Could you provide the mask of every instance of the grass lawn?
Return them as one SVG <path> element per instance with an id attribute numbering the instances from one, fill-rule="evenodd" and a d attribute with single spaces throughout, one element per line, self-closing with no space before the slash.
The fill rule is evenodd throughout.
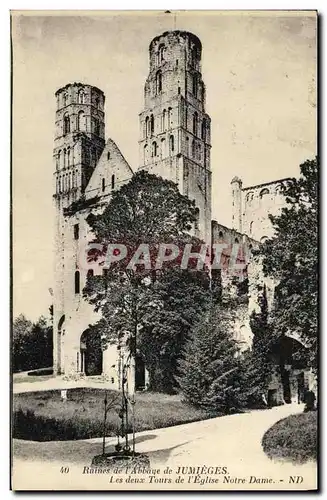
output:
<path id="1" fill-rule="evenodd" d="M 265 434 L 262 441 L 263 449 L 268 456 L 273 459 L 281 459 L 291 461 L 295 463 L 304 463 L 309 460 L 317 460 L 317 412 L 314 411 L 305 413 L 293 415 L 281 420 L 273 425 Z"/>
<path id="2" fill-rule="evenodd" d="M 67 390 L 67 401 L 62 401 L 60 397 L 60 391 L 45 391 L 17 394 L 13 398 L 14 416 L 13 423 L 13 434 L 14 438 L 42 441 L 84 439 L 103 436 L 103 416 L 105 391 L 101 389 L 80 388 Z M 141 392 L 136 395 L 135 413 L 136 417 L 136 432 L 181 424 L 201 420 L 215 416 L 204 411 L 195 409 L 182 402 L 180 396 L 146 392 Z M 106 436 L 115 436 L 120 424 L 120 420 L 118 415 L 120 403 L 119 393 L 112 391 L 108 391 L 108 402 L 112 401 L 112 407 L 107 414 Z"/>
<path id="3" fill-rule="evenodd" d="M 42 375 L 38 376 L 32 375 L 14 376 L 17 374 L 14 374 L 13 377 L 13 382 L 14 384 L 30 382 L 37 382 L 49 380 L 53 378 L 55 377 L 52 375 Z"/>

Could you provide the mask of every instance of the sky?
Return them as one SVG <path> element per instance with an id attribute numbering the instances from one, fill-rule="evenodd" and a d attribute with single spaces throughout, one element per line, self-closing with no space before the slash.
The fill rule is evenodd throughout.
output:
<path id="1" fill-rule="evenodd" d="M 48 308 L 52 301 L 54 212 L 52 202 L 53 150 L 55 106 L 54 91 L 70 82 L 78 81 L 99 87 L 106 95 L 106 137 L 114 139 L 134 171 L 138 166 L 139 114 L 143 108 L 143 89 L 148 70 L 148 47 L 152 38 L 168 29 L 190 30 L 202 40 L 202 72 L 207 91 L 207 111 L 211 118 L 212 149 L 211 153 L 213 218 L 226 226 L 231 226 L 231 196 L 230 181 L 236 175 L 242 179 L 244 187 L 299 174 L 299 164 L 316 155 L 316 19 L 313 12 L 203 12 L 180 12 L 169 14 L 162 12 L 60 12 L 32 12 L 14 13 L 12 25 L 13 59 L 13 132 L 12 138 L 13 158 L 13 316 L 23 313 L 33 321 L 41 314 L 48 315 Z"/>

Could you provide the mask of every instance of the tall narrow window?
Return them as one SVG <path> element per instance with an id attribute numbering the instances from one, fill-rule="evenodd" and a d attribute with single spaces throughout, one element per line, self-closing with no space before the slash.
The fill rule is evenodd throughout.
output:
<path id="1" fill-rule="evenodd" d="M 60 161 L 61 151 L 59 150 L 56 156 L 56 169 L 58 170 L 60 167 Z"/>
<path id="2" fill-rule="evenodd" d="M 84 131 L 86 130 L 85 115 L 83 111 L 80 111 L 78 115 L 78 130 L 80 131 Z"/>
<path id="3" fill-rule="evenodd" d="M 79 294 L 80 292 L 80 272 L 78 271 L 76 271 L 74 277 L 74 282 L 75 294 Z"/>
<path id="4" fill-rule="evenodd" d="M 193 116 L 193 133 L 196 137 L 198 134 L 198 114 L 196 111 Z"/>
<path id="5" fill-rule="evenodd" d="M 110 158 L 110 151 L 108 151 L 107 155 L 107 159 L 109 162 Z"/>
<path id="6" fill-rule="evenodd" d="M 192 88 L 193 94 L 196 98 L 197 97 L 198 91 L 198 76 L 197 74 L 193 74 L 193 86 L 192 84 L 193 90 Z"/>
<path id="7" fill-rule="evenodd" d="M 66 149 L 64 149 L 63 152 L 63 165 L 65 169 L 67 165 L 67 158 Z"/>
<path id="8" fill-rule="evenodd" d="M 164 61 L 164 57 L 165 47 L 164 45 L 160 45 L 159 47 L 158 54 L 158 64 L 160 65 Z"/>
<path id="9" fill-rule="evenodd" d="M 151 115 L 150 120 L 150 131 L 151 137 L 154 133 L 154 117 L 155 116 Z"/>
<path id="10" fill-rule="evenodd" d="M 63 95 L 63 105 L 64 107 L 67 106 L 68 98 L 67 94 L 65 92 Z"/>
<path id="11" fill-rule="evenodd" d="M 149 129 L 149 117 L 147 116 L 145 120 L 145 132 L 144 137 L 148 137 Z"/>
<path id="12" fill-rule="evenodd" d="M 159 70 L 156 74 L 156 94 L 158 94 L 162 92 L 162 72 Z"/>
<path id="13" fill-rule="evenodd" d="M 65 135 L 69 133 L 70 131 L 70 119 L 68 114 L 65 114 L 64 116 L 63 131 L 63 135 Z"/>
<path id="14" fill-rule="evenodd" d="M 161 141 L 161 158 L 165 158 L 166 154 L 165 148 L 166 150 L 165 142 L 165 138 L 162 138 Z"/>
<path id="15" fill-rule="evenodd" d="M 78 103 L 80 104 L 84 104 L 85 102 L 85 95 L 83 91 L 81 89 L 78 93 Z"/>
<path id="16" fill-rule="evenodd" d="M 75 188 L 75 172 L 73 169 L 72 176 L 72 188 Z"/>
<path id="17" fill-rule="evenodd" d="M 162 120 L 162 131 L 165 131 L 166 129 L 166 121 L 167 115 L 166 117 L 167 113 L 165 108 L 163 111 Z"/>
<path id="18" fill-rule="evenodd" d="M 191 63 L 193 68 L 196 68 L 197 56 L 197 52 L 195 47 L 194 46 L 191 52 Z"/>
<path id="19" fill-rule="evenodd" d="M 202 120 L 201 129 L 201 139 L 206 140 L 206 123 L 205 119 Z"/>
<path id="20" fill-rule="evenodd" d="M 144 164 L 146 164 L 148 159 L 148 146 L 146 143 L 144 146 Z"/>
<path id="21" fill-rule="evenodd" d="M 195 147 L 195 142 L 196 141 L 192 140 L 192 157 L 195 158 L 195 151 L 196 145 Z"/>
<path id="22" fill-rule="evenodd" d="M 69 147 L 67 150 L 67 166 L 69 167 L 71 164 L 71 151 Z"/>
<path id="23" fill-rule="evenodd" d="M 174 151 L 174 136 L 172 135 L 171 134 L 169 139 L 170 149 L 170 153 L 173 153 Z"/>
<path id="24" fill-rule="evenodd" d="M 168 110 L 168 116 L 167 114 L 168 122 L 168 129 L 170 129 L 172 125 L 172 108 L 169 107 Z"/>
<path id="25" fill-rule="evenodd" d="M 77 240 L 79 239 L 79 224 L 74 224 L 74 239 Z"/>
<path id="26" fill-rule="evenodd" d="M 102 192 L 106 191 L 105 190 L 105 178 L 102 178 Z"/>
<path id="27" fill-rule="evenodd" d="M 115 187 L 115 174 L 112 174 L 111 181 L 111 189 L 113 190 Z"/>
<path id="28" fill-rule="evenodd" d="M 154 141 L 152 144 L 152 157 L 156 157 L 157 155 L 157 143 Z"/>

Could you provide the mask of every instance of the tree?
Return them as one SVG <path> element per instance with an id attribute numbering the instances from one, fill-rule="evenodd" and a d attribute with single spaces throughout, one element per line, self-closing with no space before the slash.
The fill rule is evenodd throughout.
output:
<path id="1" fill-rule="evenodd" d="M 224 309 L 221 305 L 212 305 L 204 318 L 193 329 L 183 351 L 183 357 L 179 363 L 179 375 L 178 379 L 181 390 L 187 402 L 197 407 L 201 407 L 215 412 L 220 411 L 227 413 L 231 411 L 235 411 L 244 405 L 242 398 L 241 388 L 237 382 L 241 362 L 237 355 L 238 351 L 237 344 L 233 337 L 232 321 L 233 311 L 225 305 Z"/>
<path id="2" fill-rule="evenodd" d="M 22 371 L 33 369 L 44 368 L 51 367 L 53 362 L 53 351 L 52 328 L 48 324 L 47 320 L 42 315 L 34 324 L 22 314 L 14 320 L 13 327 L 13 343 L 12 368 L 13 372 Z"/>
<path id="3" fill-rule="evenodd" d="M 264 243 L 262 251 L 264 256 L 263 264 L 265 273 L 275 278 L 277 282 L 274 300 L 274 324 L 277 331 L 281 334 L 285 329 L 298 333 L 302 340 L 310 348 L 311 366 L 317 367 L 318 308 L 318 158 L 308 160 L 300 165 L 301 175 L 299 179 L 292 179 L 285 189 L 287 207 L 283 208 L 280 215 L 270 217 L 275 230 L 275 236 Z"/>
<path id="4" fill-rule="evenodd" d="M 15 372 L 23 370 L 26 363 L 26 357 L 25 348 L 26 340 L 31 333 L 33 324 L 22 313 L 13 321 L 12 352 L 12 371 Z"/>
<path id="5" fill-rule="evenodd" d="M 197 271 L 192 268 L 180 269 L 181 253 L 175 260 L 165 264 L 160 268 L 155 267 L 156 258 L 160 244 L 174 244 L 182 251 L 186 244 L 193 244 L 194 250 L 202 243 L 197 239 L 190 236 L 190 231 L 196 220 L 197 212 L 194 202 L 179 193 L 177 185 L 172 182 L 143 171 L 139 171 L 129 182 L 113 193 L 112 198 L 102 214 L 89 216 L 88 221 L 97 242 L 106 250 L 112 245 L 122 244 L 127 248 L 126 258 L 114 262 L 104 268 L 102 274 L 89 277 L 83 293 L 86 298 L 102 316 L 99 322 L 92 327 L 100 333 L 103 341 L 103 348 L 108 343 L 126 341 L 133 353 L 140 352 L 143 356 L 152 376 L 152 388 L 158 390 L 172 390 L 174 381 L 172 372 L 163 370 L 168 365 L 174 367 L 186 331 L 203 311 L 209 289 L 208 271 Z M 129 268 L 128 264 L 140 245 L 148 246 L 150 254 L 146 256 L 146 251 L 138 256 L 145 261 Z M 157 375 L 165 373 L 165 378 Z"/>

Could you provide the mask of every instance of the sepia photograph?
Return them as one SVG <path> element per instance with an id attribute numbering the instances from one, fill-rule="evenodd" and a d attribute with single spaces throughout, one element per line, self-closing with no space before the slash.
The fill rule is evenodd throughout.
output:
<path id="1" fill-rule="evenodd" d="M 11 406 L 11 488 L 16 491 L 313 491 L 318 489 L 319 326 L 318 307 L 319 174 L 317 105 L 318 15 L 316 10 L 118 11 L 11 10 L 12 132 L 11 201 L 12 261 Z"/>

